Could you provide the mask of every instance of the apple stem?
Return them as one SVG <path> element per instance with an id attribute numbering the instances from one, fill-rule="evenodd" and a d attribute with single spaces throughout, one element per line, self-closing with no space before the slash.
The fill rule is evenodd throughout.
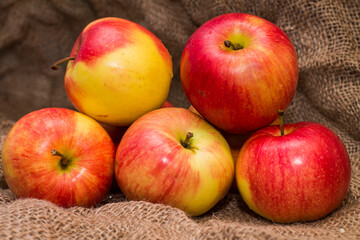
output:
<path id="1" fill-rule="evenodd" d="M 193 137 L 193 133 L 191 132 L 187 132 L 186 137 L 182 144 L 183 147 L 188 148 L 190 143 L 189 144 L 190 137 L 191 139 Z"/>
<path id="2" fill-rule="evenodd" d="M 60 163 L 62 167 L 65 167 L 67 165 L 68 161 L 68 159 L 62 154 L 55 149 L 54 148 L 51 152 L 53 156 L 57 156 L 61 157 Z"/>
<path id="3" fill-rule="evenodd" d="M 57 70 L 59 69 L 59 65 L 60 65 L 65 62 L 72 60 L 75 60 L 75 57 L 66 57 L 64 58 L 63 58 L 54 63 L 51 67 L 52 70 Z"/>
<path id="4" fill-rule="evenodd" d="M 225 40 L 224 43 L 225 47 L 230 48 L 230 47 L 234 50 L 239 50 L 244 48 L 238 43 L 237 43 L 234 45 L 231 41 L 227 40 Z"/>
<path id="5" fill-rule="evenodd" d="M 285 135 L 284 130 L 284 110 L 278 110 L 279 120 L 280 129 L 281 133 L 281 136 L 284 136 Z"/>

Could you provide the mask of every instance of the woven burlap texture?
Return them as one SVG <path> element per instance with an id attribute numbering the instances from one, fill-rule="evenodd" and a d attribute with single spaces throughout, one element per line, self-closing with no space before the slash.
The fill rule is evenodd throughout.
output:
<path id="1" fill-rule="evenodd" d="M 360 239 L 360 85 L 360 1 L 327 1 L 277 0 L 270 1 L 220 0 L 184 0 L 180 1 L 116 0 L 57 1 L 37 0 L 0 0 L 0 147 L 13 123 L 28 112 L 50 106 L 73 108 L 66 96 L 63 84 L 64 67 L 57 72 L 52 72 L 49 66 L 60 58 L 68 55 L 77 36 L 85 25 L 98 18 L 109 16 L 122 17 L 141 24 L 161 39 L 173 57 L 174 73 L 169 99 L 175 106 L 186 107 L 190 106 L 180 84 L 179 71 L 181 54 L 188 38 L 204 22 L 220 14 L 231 12 L 245 12 L 265 18 L 282 28 L 294 43 L 299 62 L 299 83 L 294 99 L 286 113 L 287 122 L 315 121 L 323 124 L 334 130 L 344 142 L 351 159 L 352 175 L 350 190 L 341 207 L 325 218 L 315 222 L 287 224 L 276 224 L 259 217 L 247 208 L 238 193 L 230 193 L 210 211 L 203 216 L 191 218 L 179 210 L 163 205 L 129 201 L 115 189 L 101 205 L 92 209 L 78 208 L 63 209 L 44 201 L 32 199 L 15 199 L 7 186 L 0 166 L 0 239 L 117 239 L 122 237 L 126 239 L 340 239 Z"/>

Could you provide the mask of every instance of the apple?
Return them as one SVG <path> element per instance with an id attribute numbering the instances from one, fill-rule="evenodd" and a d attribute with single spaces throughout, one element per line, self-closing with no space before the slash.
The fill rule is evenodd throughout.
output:
<path id="1" fill-rule="evenodd" d="M 81 206 L 86 207 L 94 206 L 102 201 L 109 191 L 114 175 L 115 147 L 110 137 L 101 125 L 93 119 L 81 113 L 72 110 L 60 108 L 46 108 L 29 113 L 16 122 L 9 132 L 4 142 L 1 155 L 4 174 L 7 184 L 14 195 L 18 198 L 35 198 L 49 201 L 63 207 Z"/>
<path id="2" fill-rule="evenodd" d="M 227 193 L 234 178 L 234 165 L 229 146 L 221 134 L 211 125 L 199 116 L 183 108 L 162 108 L 145 114 L 133 123 L 126 132 L 117 149 L 115 163 L 115 176 L 119 187 L 129 200 L 145 200 L 150 202 L 166 204 L 181 209 L 191 216 L 198 216 L 208 211 Z"/>
<path id="3" fill-rule="evenodd" d="M 239 13 L 229 13 L 211 19 L 198 28 L 189 39 L 183 51 L 180 67 L 181 82 L 185 93 L 189 101 L 202 116 L 215 126 L 225 131 L 233 133 L 246 134 L 268 125 L 276 119 L 278 109 L 286 109 L 292 100 L 296 90 L 298 79 L 298 65 L 296 53 L 293 44 L 284 32 L 274 24 L 257 16 Z"/>
<path id="4" fill-rule="evenodd" d="M 69 57 L 61 60 L 54 64 L 52 68 L 57 69 L 60 63 L 69 60 L 66 71 L 64 81 L 66 93 L 73 104 L 79 111 L 103 123 L 120 126 L 128 126 L 139 117 L 147 112 L 161 107 L 165 101 L 168 95 L 173 74 L 172 69 L 172 59 L 167 49 L 155 35 L 143 27 L 133 22 L 120 18 L 109 17 L 96 20 L 87 25 L 80 34 L 75 43 Z"/>
<path id="5" fill-rule="evenodd" d="M 269 126 L 255 132 L 244 144 L 239 154 L 236 165 L 236 181 L 242 197 L 249 208 L 258 214 L 274 222 L 285 223 L 305 221 L 314 221 L 324 217 L 339 207 L 348 192 L 351 175 L 351 170 L 349 156 L 341 140 L 333 131 L 321 124 L 312 122 L 301 122 L 280 126 Z M 283 128 L 283 136 L 279 130 Z"/>
<path id="6" fill-rule="evenodd" d="M 170 101 L 166 100 L 162 106 L 161 107 L 161 108 L 174 107 L 174 106 Z"/>

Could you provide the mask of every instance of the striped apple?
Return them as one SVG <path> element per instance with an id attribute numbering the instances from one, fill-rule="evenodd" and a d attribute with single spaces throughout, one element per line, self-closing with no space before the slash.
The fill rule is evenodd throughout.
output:
<path id="1" fill-rule="evenodd" d="M 189 39 L 184 49 L 181 61 L 180 72 L 183 89 L 190 102 L 203 117 L 217 127 L 228 132 L 245 134 L 266 126 L 273 122 L 277 117 L 277 110 L 287 108 L 294 96 L 298 80 L 298 66 L 296 52 L 290 40 L 284 32 L 274 24 L 257 16 L 239 13 L 230 13 L 213 18 L 198 28 Z"/>
<path id="2" fill-rule="evenodd" d="M 144 200 L 155 203 L 161 203 L 182 209 L 191 216 L 197 216 L 206 212 L 214 206 L 219 200 L 223 198 L 229 189 L 233 180 L 234 172 L 234 165 L 229 145 L 219 132 L 202 118 L 186 109 L 169 107 L 156 110 L 142 116 L 131 125 L 124 135 L 116 152 L 115 169 L 115 175 L 119 186 L 123 193 L 131 200 Z"/>
<path id="3" fill-rule="evenodd" d="M 302 221 L 313 221 L 324 217 L 340 206 L 349 189 L 351 177 L 351 168 L 349 156 L 343 142 L 332 130 L 321 124 L 312 122 L 301 122 L 290 124 L 285 124 L 281 134 L 281 126 L 269 126 L 254 132 L 241 148 L 236 164 L 236 179 L 239 190 L 248 207 L 258 214 L 274 222 L 286 223 Z"/>
<path id="4" fill-rule="evenodd" d="M 110 137 L 100 124 L 93 119 L 81 113 L 67 109 L 59 108 L 45 108 L 27 114 L 14 124 L 7 136 L 3 145 L 1 156 L 5 179 L 10 189 L 17 198 L 35 198 L 50 201 L 60 206 L 67 207 L 77 206 L 90 207 L 100 203 L 109 191 L 113 179 L 114 169 L 115 147 Z"/>

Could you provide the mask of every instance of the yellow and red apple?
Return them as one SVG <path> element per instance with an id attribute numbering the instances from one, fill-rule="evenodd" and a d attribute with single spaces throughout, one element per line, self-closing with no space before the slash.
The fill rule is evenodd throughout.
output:
<path id="1" fill-rule="evenodd" d="M 67 207 L 77 206 L 90 207 L 100 203 L 109 191 L 114 174 L 115 147 L 110 137 L 100 124 L 93 119 L 81 113 L 67 109 L 59 108 L 45 108 L 27 114 L 13 125 L 4 142 L 1 155 L 3 171 L 7 184 L 15 196 L 19 198 L 36 198 L 50 201 L 60 206 Z"/>
<path id="2" fill-rule="evenodd" d="M 284 135 L 282 135 L 279 126 L 269 126 L 255 132 L 244 144 L 239 154 L 236 165 L 236 179 L 239 190 L 244 200 L 251 210 L 274 222 L 287 223 L 301 221 L 313 221 L 324 217 L 340 206 L 348 191 L 351 177 L 350 159 L 342 141 L 332 130 L 320 124 L 311 122 L 302 122 L 284 125 Z"/>
<path id="3" fill-rule="evenodd" d="M 277 117 L 277 110 L 287 108 L 294 96 L 298 80 L 298 65 L 295 49 L 287 35 L 276 25 L 262 18 L 248 14 L 236 13 L 229 13 L 213 18 L 198 28 L 189 39 L 183 51 L 180 68 L 181 81 L 185 93 L 190 102 L 203 117 L 215 126 L 227 132 L 245 134 L 266 126 L 273 122 Z"/>
<path id="4" fill-rule="evenodd" d="M 116 152 L 115 169 L 115 174 L 119 187 L 129 200 L 144 200 L 156 203 L 161 203 L 182 209 L 191 216 L 197 216 L 209 211 L 228 191 L 234 178 L 234 165 L 229 146 L 221 134 L 212 126 L 199 116 L 183 108 L 162 108 L 143 115 L 130 126 L 123 137 Z"/>
<path id="5" fill-rule="evenodd" d="M 172 69 L 172 60 L 168 51 L 161 41 L 152 33 L 143 27 L 133 22 L 119 18 L 109 17 L 93 21 L 83 29 L 76 41 L 70 55 L 70 60 L 67 67 L 65 77 L 65 90 L 73 105 L 81 112 L 101 122 L 118 126 L 128 126 L 139 117 L 147 112 L 161 107 L 165 101 L 168 95 L 173 74 Z"/>

